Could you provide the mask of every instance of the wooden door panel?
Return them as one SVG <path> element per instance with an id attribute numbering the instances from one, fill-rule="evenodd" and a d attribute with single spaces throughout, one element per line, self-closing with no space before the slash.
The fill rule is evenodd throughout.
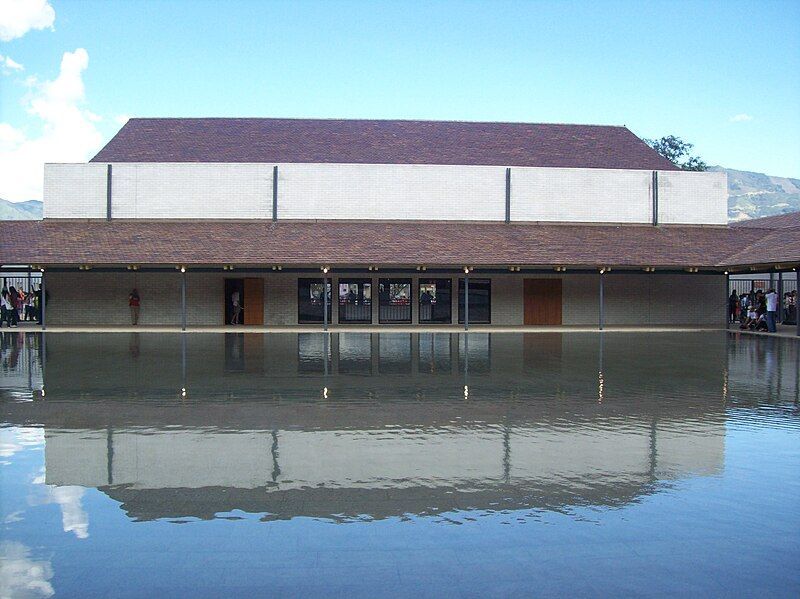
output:
<path id="1" fill-rule="evenodd" d="M 264 281 L 260 278 L 244 278 L 244 325 L 264 325 Z"/>
<path id="2" fill-rule="evenodd" d="M 524 325 L 562 325 L 562 279 L 524 279 Z"/>

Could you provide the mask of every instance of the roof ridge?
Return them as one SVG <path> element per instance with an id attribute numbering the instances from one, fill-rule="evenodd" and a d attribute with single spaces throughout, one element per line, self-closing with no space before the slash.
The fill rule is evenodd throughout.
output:
<path id="1" fill-rule="evenodd" d="M 453 119 L 401 118 L 355 118 L 333 117 L 271 117 L 249 116 L 203 116 L 181 117 L 148 117 L 130 117 L 127 121 L 153 121 L 157 120 L 188 121 L 210 120 L 227 121 L 239 120 L 248 121 L 293 121 L 302 122 L 315 121 L 338 122 L 367 122 L 390 123 L 437 123 L 460 124 L 500 125 L 533 125 L 607 128 L 628 129 L 627 125 L 590 123 L 549 122 L 541 121 L 483 120 Z"/>

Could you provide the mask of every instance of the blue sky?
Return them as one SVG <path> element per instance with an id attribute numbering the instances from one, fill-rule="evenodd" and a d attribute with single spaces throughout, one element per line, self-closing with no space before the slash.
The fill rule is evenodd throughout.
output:
<path id="1" fill-rule="evenodd" d="M 712 164 L 798 178 L 800 170 L 800 2 L 346 2 L 57 1 L 24 0 L 44 12 L 34 16 L 0 10 L 0 61 L 12 59 L 0 68 L 0 197 L 14 200 L 37 199 L 42 161 L 85 161 L 117 131 L 126 116 L 252 116 L 439 119 L 625 124 L 643 138 L 675 134 L 695 144 L 695 152 Z M 47 26 L 48 8 L 53 12 L 52 27 Z M 0 0 L 1 6 L 22 0 Z"/>

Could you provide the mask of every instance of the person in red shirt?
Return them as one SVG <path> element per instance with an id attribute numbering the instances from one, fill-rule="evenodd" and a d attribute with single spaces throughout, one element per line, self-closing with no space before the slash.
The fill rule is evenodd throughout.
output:
<path id="1" fill-rule="evenodd" d="M 130 308 L 132 325 L 136 325 L 138 324 L 140 308 L 140 297 L 137 289 L 135 287 L 129 295 L 129 306 Z"/>

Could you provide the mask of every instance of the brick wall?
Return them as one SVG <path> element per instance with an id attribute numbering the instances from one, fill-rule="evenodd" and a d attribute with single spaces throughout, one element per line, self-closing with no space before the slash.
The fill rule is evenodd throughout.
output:
<path id="1" fill-rule="evenodd" d="M 294 219 L 500 221 L 505 219 L 505 167 L 420 165 L 283 164 L 278 165 L 278 219 Z M 273 191 L 273 164 L 179 163 L 119 163 L 113 165 L 112 189 L 112 218 L 272 219 Z M 652 171 L 646 170 L 572 169 L 512 167 L 511 186 L 511 217 L 513 221 L 652 223 Z M 725 173 L 659 172 L 659 221 L 663 223 L 706 224 L 726 224 L 727 208 Z M 106 164 L 45 164 L 45 218 L 106 218 Z"/>
<path id="2" fill-rule="evenodd" d="M 505 169 L 501 167 L 476 167 L 409 165 L 301 164 L 279 165 L 278 214 L 279 219 L 461 220 L 494 221 L 505 219 Z"/>
<path id="3" fill-rule="evenodd" d="M 631 223 L 652 223 L 652 171 L 637 170 L 577 169 L 547 168 L 513 168 L 511 188 L 511 219 L 517 221 L 608 222 Z"/>
<path id="4" fill-rule="evenodd" d="M 700 172 L 690 173 L 679 171 L 663 171 L 658 173 L 659 191 L 659 222 L 666 224 L 727 224 L 727 180 L 725 172 Z"/>
<path id="5" fill-rule="evenodd" d="M 46 286 L 50 300 L 47 307 L 47 323 L 53 325 L 84 324 L 126 325 L 130 322 L 127 296 L 135 285 L 142 298 L 140 321 L 142 325 L 176 325 L 181 323 L 180 273 L 174 270 L 161 273 L 104 273 L 100 272 L 64 273 L 46 272 Z M 643 274 L 613 274 L 605 275 L 605 321 L 607 325 L 723 325 L 725 317 L 725 281 L 724 276 Z M 250 276 L 263 277 L 265 281 L 264 308 L 266 326 L 291 326 L 297 323 L 297 275 L 280 273 L 262 275 L 188 272 L 187 277 L 187 324 L 192 325 L 219 325 L 223 323 L 224 279 Z M 598 321 L 598 275 L 571 274 L 534 276 L 563 278 L 563 324 L 568 325 L 596 325 Z M 523 275 L 492 275 L 492 324 L 502 326 L 523 324 Z M 458 277 L 398 274 L 396 278 L 412 278 L 412 298 L 418 298 L 418 282 L 420 278 L 450 278 L 452 286 L 452 321 L 457 324 L 458 310 L 457 297 Z M 393 276 L 388 271 L 372 277 L 373 323 L 378 325 L 378 278 Z M 332 277 L 333 289 L 332 324 L 338 323 L 337 303 L 339 274 Z M 418 324 L 418 304 L 412 304 L 412 324 Z"/>
<path id="6" fill-rule="evenodd" d="M 162 164 L 154 163 L 130 164 L 113 164 L 112 189 L 112 218 L 232 218 L 243 219 L 272 217 L 272 193 L 273 165 L 259 164 Z"/>
<path id="7" fill-rule="evenodd" d="M 47 164 L 44 169 L 43 196 L 43 218 L 106 218 L 107 210 L 106 182 L 107 178 L 107 164 Z"/>

